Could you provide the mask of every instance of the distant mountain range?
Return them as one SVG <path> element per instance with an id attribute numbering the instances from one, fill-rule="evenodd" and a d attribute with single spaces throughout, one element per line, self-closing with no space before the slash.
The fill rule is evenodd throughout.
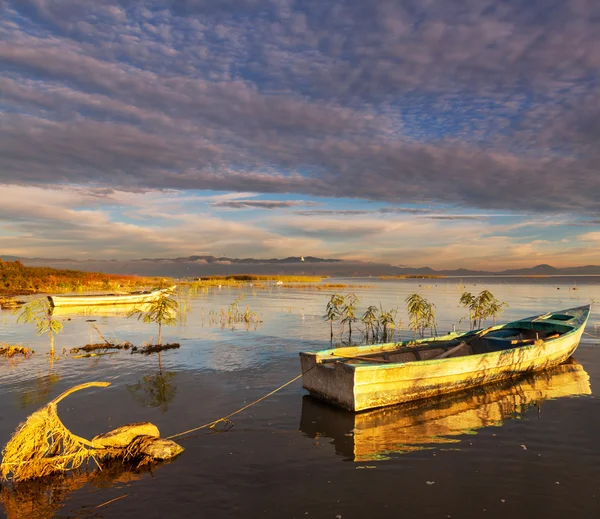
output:
<path id="1" fill-rule="evenodd" d="M 65 258 L 31 258 L 0 255 L 6 261 L 20 260 L 23 264 L 31 266 L 43 266 L 120 274 L 135 274 L 147 276 L 194 277 L 205 275 L 252 274 L 290 274 L 345 276 L 411 275 L 436 276 L 553 276 L 600 275 L 600 266 L 592 265 L 563 268 L 556 268 L 546 264 L 539 265 L 529 268 L 514 269 L 499 271 L 482 271 L 465 269 L 443 270 L 435 270 L 429 267 L 417 268 L 391 265 L 383 263 L 351 261 L 318 258 L 313 256 L 263 259 L 217 257 L 209 255 L 195 255 L 187 257 L 167 258 L 145 258 L 137 260 L 77 260 Z"/>

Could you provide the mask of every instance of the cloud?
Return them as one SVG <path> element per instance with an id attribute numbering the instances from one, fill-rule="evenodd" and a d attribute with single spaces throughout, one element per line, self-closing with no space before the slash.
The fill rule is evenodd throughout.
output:
<path id="1" fill-rule="evenodd" d="M 198 215 L 209 216 L 220 209 L 297 209 L 295 217 L 324 221 L 321 228 L 309 226 L 303 234 L 290 223 L 288 229 L 300 241 L 288 244 L 326 252 L 329 236 L 338 241 L 338 254 L 361 253 L 351 236 L 369 236 L 367 226 L 350 221 L 357 217 L 372 221 L 374 234 L 394 233 L 391 222 L 406 216 L 457 231 L 497 214 L 542 215 L 502 226 L 509 235 L 547 225 L 596 225 L 600 211 L 599 141 L 600 5 L 592 0 L 548 3 L 541 0 L 467 0 L 461 3 L 445 1 L 279 0 L 137 0 L 24 0 L 0 2 L 0 63 L 5 74 L 0 79 L 0 183 L 13 188 L 29 186 L 33 195 L 63 187 L 80 201 L 77 207 L 67 200 L 60 225 L 43 199 L 20 214 L 6 205 L 2 222 L 22 231 L 45 219 L 64 230 L 77 212 L 90 221 L 122 222 L 124 234 L 140 232 L 152 217 L 143 202 L 143 193 L 161 205 L 163 224 L 181 225 L 183 241 Z M 239 247 L 248 228 L 228 227 L 226 217 L 211 220 L 216 247 Z M 280 250 L 282 228 L 255 229 L 255 243 L 271 251 Z M 291 199 L 307 196 L 344 199 L 339 205 L 313 210 Z M 159 251 L 162 230 L 150 231 L 155 240 L 139 240 L 142 251 Z M 353 205 L 348 200 L 369 200 L 390 205 L 375 210 Z M 203 198 L 195 192 L 227 192 L 218 199 Z M 173 208 L 190 196 L 181 219 Z M 376 252 L 392 258 L 394 248 L 382 245 Z M 110 203 L 123 208 L 120 216 L 110 209 Z M 548 245 L 536 244 L 531 252 L 547 250 Z M 333 221 L 350 220 L 336 231 Z M 55 240 L 73 243 L 65 233 Z"/>
<path id="2" fill-rule="evenodd" d="M 314 205 L 313 203 L 309 202 L 294 200 L 235 200 L 231 201 L 225 201 L 215 202 L 211 204 L 214 207 L 218 207 L 234 209 L 249 209 L 247 208 L 256 209 L 277 209 L 288 208 L 301 205 L 301 206 Z"/>
<path id="3" fill-rule="evenodd" d="M 547 7 L 543 2 L 516 1 L 503 4 L 471 0 L 464 9 L 447 2 L 412 3 L 343 1 L 286 3 L 233 0 L 221 3 L 188 0 L 170 3 L 105 0 L 91 3 L 31 0 L 10 3 L 3 23 L 0 59 L 9 72 L 0 83 L 6 109 L 1 129 L 1 181 L 35 184 L 73 182 L 130 189 L 214 189 L 352 197 L 400 203 L 417 200 L 488 209 L 596 212 L 600 185 L 594 168 L 598 158 L 597 93 L 593 80 L 600 65 L 600 37 L 593 20 L 599 9 L 595 3 L 584 1 Z"/>

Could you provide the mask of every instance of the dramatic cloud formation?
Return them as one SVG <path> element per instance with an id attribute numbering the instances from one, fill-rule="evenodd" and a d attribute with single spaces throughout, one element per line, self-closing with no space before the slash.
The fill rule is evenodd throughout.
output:
<path id="1" fill-rule="evenodd" d="M 434 253 L 469 235 L 462 226 L 474 225 L 488 236 L 507 225 L 500 220 L 513 214 L 512 229 L 467 247 L 445 252 L 446 262 L 486 262 L 499 250 L 506 263 L 534 258 L 538 252 L 549 261 L 570 249 L 600 263 L 600 255 L 589 254 L 572 229 L 600 225 L 600 88 L 600 4 L 594 0 L 545 1 L 541 0 L 330 0 L 0 0 L 0 190 L 0 250 L 74 255 L 76 238 L 103 256 L 128 254 L 127 241 L 145 255 L 186 252 L 196 226 L 204 231 L 203 252 L 266 256 L 305 246 L 304 254 L 386 260 L 404 263 L 408 253 L 397 244 L 361 252 L 353 240 L 378 232 L 406 243 L 414 229 L 444 232 Z M 186 205 L 180 217 L 169 208 L 150 232 L 140 199 Z M 92 226 L 104 248 L 99 251 L 82 225 Z M 41 241 L 27 242 L 33 227 L 47 229 Z M 414 258 L 421 265 L 429 262 L 414 242 Z M 528 221 L 540 224 L 528 235 L 523 230 Z M 542 226 L 545 217 L 563 224 Z M 22 208 L 9 198 L 18 193 Z M 278 212 L 277 225 L 268 219 Z"/>

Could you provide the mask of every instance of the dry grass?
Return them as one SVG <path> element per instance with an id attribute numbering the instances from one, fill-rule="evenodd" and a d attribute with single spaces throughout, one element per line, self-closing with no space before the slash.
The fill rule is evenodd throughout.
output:
<path id="1" fill-rule="evenodd" d="M 170 343 L 168 344 L 160 344 L 155 345 L 149 344 L 139 348 L 135 346 L 131 348 L 131 353 L 137 353 L 147 355 L 154 353 L 158 353 L 162 351 L 172 349 L 176 349 L 180 348 L 180 343 Z"/>
<path id="2" fill-rule="evenodd" d="M 321 291 L 326 290 L 351 289 L 364 288 L 373 288 L 373 285 L 366 285 L 331 283 L 301 284 L 293 284 L 286 283 L 277 286 L 280 288 L 306 289 L 309 290 L 317 290 Z"/>
<path id="3" fill-rule="evenodd" d="M 379 276 L 379 279 L 385 279 L 383 280 L 390 279 L 437 279 L 444 278 L 447 276 L 441 275 L 417 274 L 404 274 L 400 275 L 385 275 Z"/>
<path id="4" fill-rule="evenodd" d="M 31 355 L 35 352 L 29 348 L 18 345 L 10 345 L 6 343 L 0 343 L 0 357 L 12 358 L 17 355 L 21 355 L 28 359 Z"/>
<path id="5" fill-rule="evenodd" d="M 105 342 L 103 343 L 94 343 L 88 344 L 82 347 L 78 347 L 72 348 L 69 351 L 71 354 L 95 352 L 98 351 L 130 349 L 133 345 L 129 342 L 119 343 L 115 343 Z"/>
<path id="6" fill-rule="evenodd" d="M 17 300 L 10 296 L 0 296 L 0 309 L 7 310 L 12 310 L 17 308 L 25 304 L 25 301 Z"/>

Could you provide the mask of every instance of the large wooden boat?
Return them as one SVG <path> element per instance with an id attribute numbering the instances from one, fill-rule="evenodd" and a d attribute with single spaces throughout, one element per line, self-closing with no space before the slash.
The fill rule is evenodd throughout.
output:
<path id="1" fill-rule="evenodd" d="M 440 395 L 481 385 L 552 367 L 568 359 L 577 347 L 589 316 L 590 305 L 558 311 L 462 334 L 453 333 L 432 338 L 405 342 L 347 347 L 300 353 L 303 387 L 313 395 L 335 405 L 354 411 L 361 411 Z"/>
<path id="2" fill-rule="evenodd" d="M 171 291 L 174 287 L 159 289 L 148 291 L 141 291 L 126 293 L 98 294 L 70 295 L 58 295 L 48 296 L 48 299 L 53 307 L 66 307 L 75 306 L 77 307 L 86 306 L 140 304 L 148 303 L 156 299 L 165 293 Z"/>
<path id="3" fill-rule="evenodd" d="M 403 404 L 356 413 L 333 407 L 307 395 L 303 398 L 300 430 L 312 438 L 327 438 L 326 443 L 332 443 L 337 453 L 352 461 L 361 462 L 387 459 L 393 454 L 402 454 L 451 444 L 455 449 L 465 436 L 469 438 L 480 429 L 487 427 L 502 427 L 508 420 L 525 417 L 528 411 L 536 407 L 543 414 L 544 402 L 548 400 L 577 397 L 591 394 L 590 378 L 582 365 L 572 359 L 550 369 L 468 390 Z"/>

